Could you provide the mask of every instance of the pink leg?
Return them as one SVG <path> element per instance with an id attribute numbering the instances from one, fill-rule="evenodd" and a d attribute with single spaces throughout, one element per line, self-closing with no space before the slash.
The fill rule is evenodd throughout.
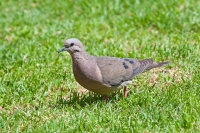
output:
<path id="1" fill-rule="evenodd" d="M 124 98 L 126 98 L 129 91 L 128 91 L 126 86 L 124 86 Z"/>
<path id="2" fill-rule="evenodd" d="M 108 95 L 105 95 L 104 100 L 107 101 L 108 99 Z"/>

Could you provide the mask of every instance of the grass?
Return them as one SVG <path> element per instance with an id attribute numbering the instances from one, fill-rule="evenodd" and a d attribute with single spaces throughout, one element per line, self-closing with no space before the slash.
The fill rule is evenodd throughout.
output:
<path id="1" fill-rule="evenodd" d="M 88 1 L 76 0 L 78 1 L 46 0 L 42 1 L 36 0 L 19 1 L 9 0 L 2 0 L 0 3 L 0 71 L 0 132 L 200 132 L 200 70 L 200 38 L 199 34 L 200 28 L 200 2 L 196 0 L 184 1 L 186 0 L 152 0 L 144 1 L 140 0 L 114 1 L 98 0 Z M 118 92 L 112 95 L 107 103 L 103 101 L 101 96 L 96 94 L 86 92 L 74 79 L 71 66 L 71 57 L 65 53 L 58 54 L 56 51 L 62 47 L 64 40 L 73 37 L 79 38 L 83 42 L 86 49 L 91 55 L 102 56 L 129 57 L 142 59 L 147 58 L 152 58 L 156 61 L 163 61 L 168 60 L 172 63 L 166 67 L 152 70 L 142 74 L 133 80 L 133 85 L 128 86 L 131 91 L 126 99 L 123 98 L 122 92 Z"/>

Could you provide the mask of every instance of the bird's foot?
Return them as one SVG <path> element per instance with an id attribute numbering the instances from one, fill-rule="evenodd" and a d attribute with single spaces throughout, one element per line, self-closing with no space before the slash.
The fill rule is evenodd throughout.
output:
<path id="1" fill-rule="evenodd" d="M 105 95 L 104 98 L 105 101 L 108 101 L 108 95 Z"/>
<path id="2" fill-rule="evenodd" d="M 129 89 L 128 91 L 126 85 L 124 88 L 124 98 L 126 98 L 129 91 Z"/>

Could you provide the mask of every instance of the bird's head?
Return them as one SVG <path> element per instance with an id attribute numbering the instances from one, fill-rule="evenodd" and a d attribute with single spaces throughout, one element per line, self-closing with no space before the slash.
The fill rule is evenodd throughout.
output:
<path id="1" fill-rule="evenodd" d="M 76 52 L 80 52 L 84 51 L 84 48 L 80 40 L 79 40 L 75 38 L 71 38 L 67 40 L 64 42 L 64 47 L 59 50 L 58 53 L 63 52 L 61 51 L 66 51 L 70 53 L 71 54 L 75 53 Z"/>

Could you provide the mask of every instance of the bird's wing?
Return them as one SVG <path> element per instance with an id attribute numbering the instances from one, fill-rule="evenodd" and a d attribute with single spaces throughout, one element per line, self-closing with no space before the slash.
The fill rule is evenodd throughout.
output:
<path id="1" fill-rule="evenodd" d="M 103 79 L 103 83 L 108 85 L 110 86 L 114 86 L 122 84 L 123 82 L 131 80 L 132 78 L 141 73 L 149 67 L 149 65 L 153 63 L 153 61 L 152 59 L 140 60 L 128 58 L 124 58 L 106 57 L 96 57 L 96 61 L 97 65 L 99 68 Z"/>

